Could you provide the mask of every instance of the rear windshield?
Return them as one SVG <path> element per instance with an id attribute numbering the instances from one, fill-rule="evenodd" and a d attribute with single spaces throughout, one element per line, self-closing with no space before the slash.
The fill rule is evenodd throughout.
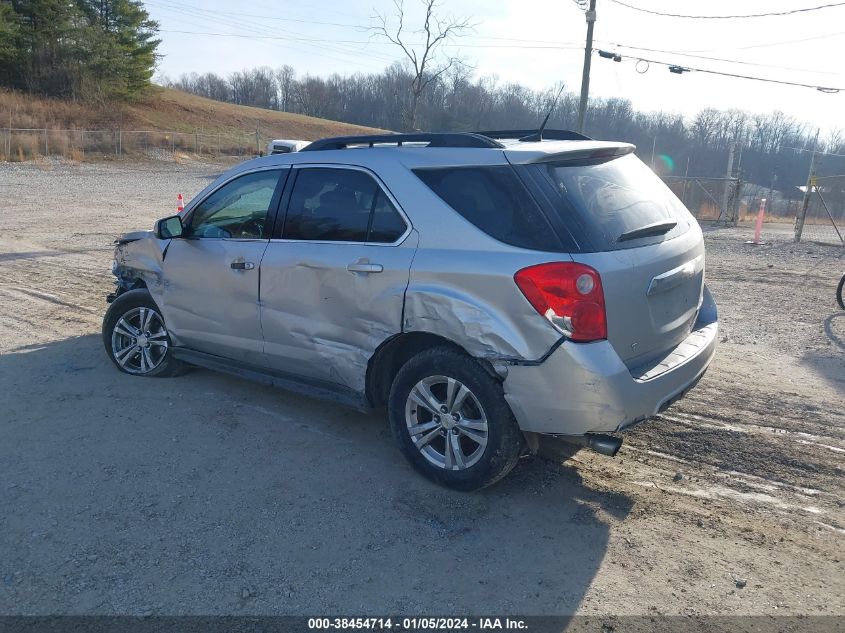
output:
<path id="1" fill-rule="evenodd" d="M 551 163 L 530 165 L 529 169 L 541 175 L 554 192 L 551 196 L 552 210 L 580 242 L 586 242 L 595 250 L 612 250 L 647 245 L 676 237 L 688 229 L 691 216 L 680 201 L 660 179 L 634 155 L 629 155 L 596 164 Z M 638 230 L 653 225 L 664 226 L 663 232 L 636 237 Z M 673 222 L 678 222 L 674 228 L 666 229 Z"/>
<path id="2" fill-rule="evenodd" d="M 571 250 L 570 245 L 560 239 L 550 226 L 548 221 L 526 188 L 510 166 L 474 166 L 467 167 L 431 168 L 414 170 L 415 174 L 445 202 L 467 220 L 495 239 L 514 246 L 535 250 L 552 251 Z"/>

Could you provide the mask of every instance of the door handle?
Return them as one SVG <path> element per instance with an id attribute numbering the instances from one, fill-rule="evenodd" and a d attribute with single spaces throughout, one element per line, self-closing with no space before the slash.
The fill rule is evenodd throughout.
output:
<path id="1" fill-rule="evenodd" d="M 357 262 L 355 262 L 348 265 L 346 269 L 350 272 L 371 273 L 379 273 L 383 272 L 383 266 L 380 264 L 376 264 Z"/>
<path id="2" fill-rule="evenodd" d="M 255 264 L 252 262 L 235 261 L 237 262 L 231 262 L 230 267 L 235 270 L 252 270 L 255 268 Z"/>

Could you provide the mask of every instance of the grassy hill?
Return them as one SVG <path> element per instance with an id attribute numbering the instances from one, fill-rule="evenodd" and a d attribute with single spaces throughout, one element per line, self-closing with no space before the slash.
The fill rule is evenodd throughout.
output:
<path id="1" fill-rule="evenodd" d="M 11 127 L 16 128 L 160 130 L 190 133 L 201 130 L 210 133 L 251 132 L 258 127 L 263 135 L 279 138 L 295 138 L 309 140 L 326 136 L 362 133 L 377 131 L 370 128 L 305 116 L 219 102 L 167 88 L 153 87 L 147 96 L 133 104 L 97 106 L 40 97 L 0 90 L 0 128 L 9 125 L 9 112 L 12 116 Z"/>
<path id="2" fill-rule="evenodd" d="M 313 140 L 322 137 L 380 132 L 370 128 L 301 115 L 219 102 L 168 88 L 153 87 L 145 97 L 134 103 L 99 106 L 34 96 L 0 89 L 0 128 L 12 127 L 13 133 L 0 132 L 0 160 L 25 160 L 47 154 L 76 158 L 146 152 L 155 149 L 200 153 L 242 153 L 254 151 L 274 138 Z M 101 130 L 91 134 L 87 130 Z M 118 140 L 117 129 L 122 131 Z"/>

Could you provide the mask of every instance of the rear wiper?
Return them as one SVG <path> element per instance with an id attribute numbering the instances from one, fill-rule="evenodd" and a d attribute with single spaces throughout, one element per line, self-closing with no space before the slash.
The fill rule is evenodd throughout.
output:
<path id="1" fill-rule="evenodd" d="M 671 220 L 665 220 L 656 222 L 634 229 L 627 231 L 620 235 L 617 241 L 620 242 L 644 237 L 664 234 L 670 231 L 678 225 L 677 221 Z"/>

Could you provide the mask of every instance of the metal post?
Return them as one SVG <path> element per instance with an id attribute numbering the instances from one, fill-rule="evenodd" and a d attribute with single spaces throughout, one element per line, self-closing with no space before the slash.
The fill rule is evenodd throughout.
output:
<path id="1" fill-rule="evenodd" d="M 823 197 L 820 189 L 817 189 L 817 193 L 820 200 L 841 242 L 845 247 L 845 240 L 839 230 L 836 224 L 835 220 L 828 207 Z"/>
<path id="2" fill-rule="evenodd" d="M 256 154 L 260 154 L 260 142 L 259 131 L 257 127 L 255 134 L 256 136 Z"/>
<path id="3" fill-rule="evenodd" d="M 199 154 L 199 136 L 197 132 L 195 130 L 195 154 Z"/>
<path id="4" fill-rule="evenodd" d="M 768 196 L 767 200 L 769 204 L 768 210 L 773 214 L 775 213 L 774 184 L 777 178 L 777 176 L 773 170 L 770 177 L 770 184 Z"/>
<path id="5" fill-rule="evenodd" d="M 590 0 L 589 8 L 586 12 L 587 32 L 587 37 L 583 67 L 577 131 L 583 133 L 585 117 L 588 102 L 590 71 L 592 53 L 594 24 L 596 20 L 596 0 Z"/>
<path id="6" fill-rule="evenodd" d="M 730 192 L 731 182 L 733 171 L 733 166 L 735 154 L 735 145 L 731 145 L 729 148 L 728 158 L 725 175 L 726 180 L 724 186 L 722 205 L 722 207 L 726 212 L 729 211 Z M 729 212 L 727 220 L 735 224 L 736 218 Z"/>
<path id="7" fill-rule="evenodd" d="M 48 131 L 45 127 L 44 133 L 45 131 L 45 157 L 50 155 L 49 154 L 48 133 Z"/>
<path id="8" fill-rule="evenodd" d="M 805 193 L 800 214 L 796 217 L 795 224 L 795 241 L 800 242 L 806 215 L 809 205 L 812 188 L 815 186 L 816 152 L 819 130 L 817 129 L 813 144 L 812 154 Z"/>
<path id="9" fill-rule="evenodd" d="M 217 138 L 217 154 L 219 157 L 221 149 L 220 140 L 220 134 L 218 131 Z"/>
<path id="10" fill-rule="evenodd" d="M 651 157 L 651 165 L 653 171 L 655 167 L 655 161 L 656 139 L 656 135 L 653 139 L 653 145 Z"/>
<path id="11" fill-rule="evenodd" d="M 681 200 L 684 205 L 687 205 L 686 199 L 686 195 L 688 183 L 688 179 L 690 160 L 690 156 L 688 156 L 687 159 L 684 178 L 683 183 L 682 195 Z"/>
<path id="12" fill-rule="evenodd" d="M 118 157 L 122 157 L 122 130 L 118 128 Z"/>

